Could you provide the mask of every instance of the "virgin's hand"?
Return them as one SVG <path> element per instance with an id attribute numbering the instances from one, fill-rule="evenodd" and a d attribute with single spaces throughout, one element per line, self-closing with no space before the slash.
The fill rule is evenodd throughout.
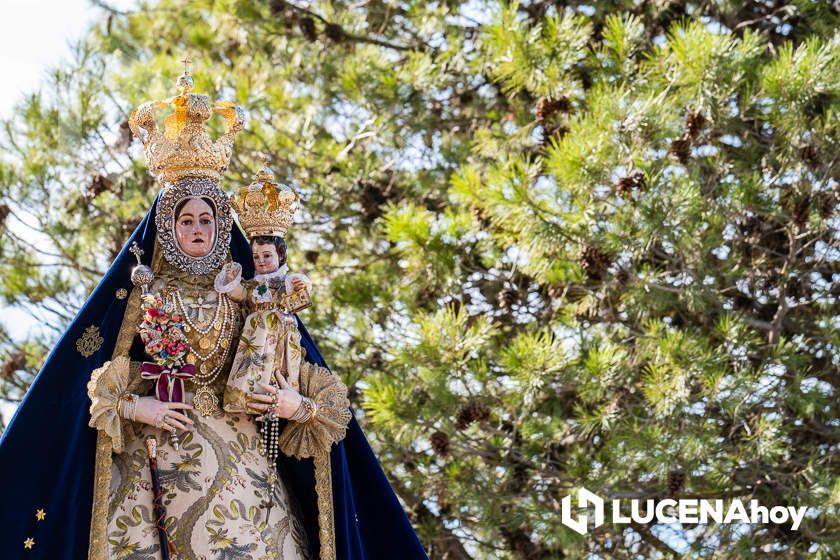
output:
<path id="1" fill-rule="evenodd" d="M 302 279 L 297 277 L 292 279 L 292 286 L 295 291 L 299 291 L 305 289 L 307 285 L 305 281 Z"/>
<path id="2" fill-rule="evenodd" d="M 173 428 L 183 431 L 187 430 L 194 424 L 192 420 L 179 410 L 193 410 L 192 406 L 186 403 L 170 402 L 163 402 L 154 397 L 140 397 L 137 402 L 135 412 L 135 417 L 136 421 L 151 425 L 160 428 L 169 430 Z"/>
<path id="3" fill-rule="evenodd" d="M 278 416 L 282 418 L 289 418 L 293 415 L 300 405 L 302 401 L 302 396 L 290 386 L 286 380 L 281 376 L 277 376 L 278 381 L 282 387 L 279 388 L 261 383 L 258 384 L 266 394 L 253 393 L 248 393 L 248 407 L 255 412 L 265 414 L 272 411 Z M 271 404 L 275 399 L 276 394 L 276 404 Z"/>

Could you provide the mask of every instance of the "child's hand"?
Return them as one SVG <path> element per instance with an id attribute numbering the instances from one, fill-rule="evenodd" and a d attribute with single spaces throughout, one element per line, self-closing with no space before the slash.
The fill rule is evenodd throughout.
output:
<path id="1" fill-rule="evenodd" d="M 230 263 L 225 263 L 225 272 L 226 282 L 229 283 L 233 281 L 241 271 L 241 264 L 234 262 Z"/>
<path id="2" fill-rule="evenodd" d="M 292 279 L 292 284 L 294 291 L 299 291 L 305 289 L 307 285 L 305 281 L 298 277 L 296 277 Z"/>

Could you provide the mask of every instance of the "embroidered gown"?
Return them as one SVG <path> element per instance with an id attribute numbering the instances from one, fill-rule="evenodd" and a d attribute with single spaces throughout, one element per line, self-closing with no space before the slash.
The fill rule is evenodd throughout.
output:
<path id="1" fill-rule="evenodd" d="M 244 281 L 244 311 L 248 314 L 245 320 L 224 396 L 226 412 L 240 412 L 245 410 L 247 391 L 262 392 L 256 382 L 270 384 L 276 372 L 288 380 L 297 389 L 302 357 L 300 337 L 294 317 L 284 312 L 281 306 L 282 295 L 293 292 L 292 280 L 298 278 L 311 285 L 309 279 L 303 274 L 287 274 L 287 265 L 283 264 L 276 272 L 256 275 L 253 280 Z M 238 279 L 225 285 L 222 271 L 216 279 L 216 290 L 222 292 L 229 291 L 239 285 Z"/>
<path id="2" fill-rule="evenodd" d="M 256 424 L 249 415 L 225 413 L 221 408 L 221 399 L 240 328 L 238 305 L 203 282 L 205 287 L 179 288 L 174 278 L 156 280 L 152 288 L 163 295 L 165 303 L 188 317 L 186 333 L 193 350 L 187 360 L 196 364 L 197 382 L 186 381 L 187 402 L 192 402 L 193 394 L 205 383 L 219 400 L 220 406 L 215 414 L 203 416 L 196 410 L 188 413 L 195 424 L 190 431 L 181 433 L 180 450 L 176 451 L 170 443 L 168 433 L 149 425 L 138 423 L 125 427 L 133 433 L 122 452 L 114 454 L 108 500 L 107 547 L 109 560 L 154 560 L 161 557 L 152 515 L 152 497 L 149 468 L 144 442 L 148 435 L 158 438 L 158 464 L 170 537 L 177 550 L 179 560 L 302 560 L 308 558 L 304 532 L 282 480 L 269 488 L 269 464 L 260 452 L 260 439 Z M 140 364 L 133 360 L 128 367 L 129 384 L 137 385 Z M 270 497 L 273 506 L 266 507 Z"/>

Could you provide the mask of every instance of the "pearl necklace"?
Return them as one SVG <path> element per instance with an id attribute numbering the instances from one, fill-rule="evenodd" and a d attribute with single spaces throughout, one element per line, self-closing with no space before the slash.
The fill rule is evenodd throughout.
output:
<path id="1" fill-rule="evenodd" d="M 220 294 L 217 303 L 213 319 L 209 322 L 208 327 L 204 329 L 199 328 L 190 318 L 179 290 L 175 290 L 174 294 L 175 300 L 178 305 L 187 324 L 192 328 L 196 330 L 199 334 L 204 335 L 208 334 L 218 320 L 224 303 L 226 298 L 224 294 Z"/>
<path id="2" fill-rule="evenodd" d="M 232 330 L 233 319 L 229 304 L 222 323 L 219 335 L 213 348 L 205 357 L 196 351 L 194 353 L 198 359 L 205 363 L 222 348 L 222 353 L 216 365 L 210 372 L 203 375 L 198 371 L 196 376 L 193 380 L 196 385 L 200 386 L 204 386 L 212 384 L 221 372 L 229 354 L 231 346 L 230 344 L 222 345 L 222 340 L 227 340 Z"/>
<path id="3" fill-rule="evenodd" d="M 202 354 L 195 345 L 191 345 L 190 351 L 202 366 L 222 349 L 222 354 L 217 364 L 210 372 L 204 373 L 198 368 L 192 381 L 196 386 L 205 387 L 213 383 L 221 372 L 230 350 L 230 343 L 226 344 L 221 343 L 228 339 L 233 329 L 233 313 L 232 306 L 225 294 L 219 294 L 214 317 L 206 329 L 201 329 L 192 321 L 187 312 L 187 306 L 184 302 L 179 290 L 175 289 L 173 295 L 173 299 L 179 308 L 184 319 L 188 326 L 196 331 L 199 335 L 204 336 L 210 333 L 218 322 L 221 315 L 221 323 L 219 327 L 219 333 L 212 348 L 206 354 Z"/>

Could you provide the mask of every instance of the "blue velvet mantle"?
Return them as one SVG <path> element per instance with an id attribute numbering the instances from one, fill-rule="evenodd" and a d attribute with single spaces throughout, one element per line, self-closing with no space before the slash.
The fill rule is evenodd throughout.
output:
<path id="1" fill-rule="evenodd" d="M 119 299 L 114 295 L 119 288 L 131 289 L 130 272 L 136 261 L 128 248 L 134 240 L 145 250 L 144 261 L 150 261 L 156 236 L 154 204 L 49 355 L 0 440 L 0 478 L 3 490 L 0 509 L 0 545 L 3 559 L 87 560 L 92 503 L 96 431 L 88 426 L 90 405 L 86 388 L 91 371 L 111 358 L 128 299 Z M 428 558 L 358 424 L 353 417 L 346 438 L 332 448 L 331 455 L 337 558 L 341 560 L 388 559 L 424 559 Z M 312 460 L 294 460 L 282 455 L 277 464 L 285 482 L 298 503 L 314 557 L 318 558 L 319 549 L 316 499 Z M 246 278 L 253 274 L 249 246 L 240 231 L 234 227 L 230 253 L 243 267 Z M 91 326 L 97 327 L 103 342 L 97 351 L 86 358 L 77 349 L 76 340 Z M 323 357 L 299 318 L 297 319 L 307 360 L 326 367 Z M 36 510 L 45 510 L 45 519 L 36 520 Z M 32 548 L 24 548 L 24 540 L 34 539 Z"/>

